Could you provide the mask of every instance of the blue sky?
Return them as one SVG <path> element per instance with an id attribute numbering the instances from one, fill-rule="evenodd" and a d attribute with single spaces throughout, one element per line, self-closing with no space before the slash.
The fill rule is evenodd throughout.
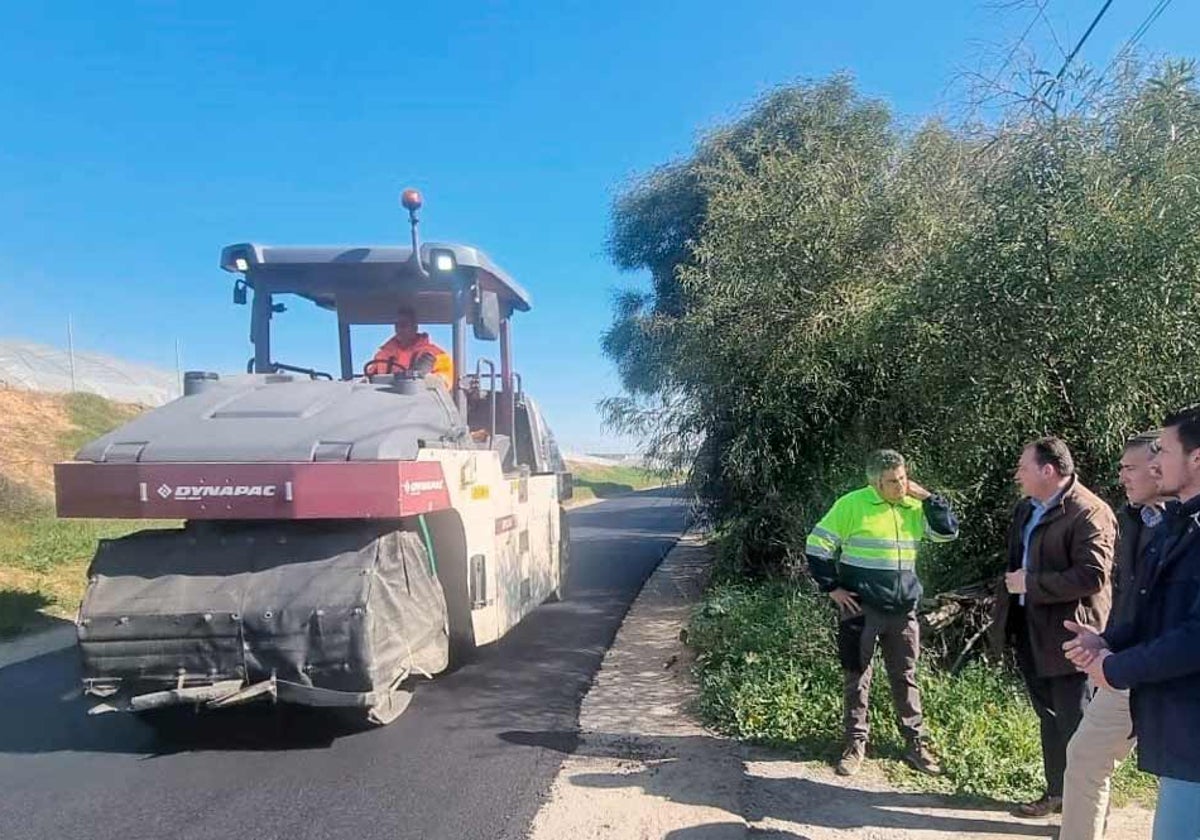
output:
<path id="1" fill-rule="evenodd" d="M 614 290 L 645 280 L 616 272 L 603 252 L 610 201 L 630 177 L 688 152 L 699 133 L 729 118 L 773 86 L 847 69 L 867 94 L 885 99 L 908 121 L 955 109 L 964 99 L 955 74 L 973 69 L 993 70 L 1032 19 L 1035 6 L 971 2 L 816 2 L 402 3 L 113 2 L 3 4 L 0 20 L 0 334 L 62 346 L 70 314 L 78 347 L 172 368 L 178 340 L 186 367 L 236 371 L 248 357 L 247 310 L 230 305 L 230 277 L 216 267 L 221 245 L 245 240 L 277 244 L 403 243 L 408 233 L 396 199 L 402 186 L 419 186 L 427 197 L 422 230 L 431 238 L 477 243 L 531 291 L 536 307 L 516 324 L 516 364 L 564 443 L 575 451 L 611 451 L 628 445 L 603 431 L 594 404 L 620 387 L 598 348 Z M 1059 42 L 1070 49 L 1100 7 L 1100 0 L 1049 0 L 1027 41 L 1057 70 Z M 335 359 L 336 330 L 326 316 L 292 310 L 280 322 L 279 360 L 304 364 Z M 1156 0 L 1116 0 L 1081 52 L 1081 60 L 1103 67 L 1154 7 Z M 1182 0 L 1168 7 L 1140 44 L 1150 52 L 1196 56 L 1200 8 Z"/>

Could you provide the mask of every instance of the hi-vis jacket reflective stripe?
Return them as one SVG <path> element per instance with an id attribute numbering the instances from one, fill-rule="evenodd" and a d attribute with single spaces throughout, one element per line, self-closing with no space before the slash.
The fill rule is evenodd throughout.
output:
<path id="1" fill-rule="evenodd" d="M 909 497 L 896 504 L 887 503 L 873 487 L 869 486 L 842 496 L 812 530 L 807 538 L 806 550 L 810 571 L 823 592 L 840 587 L 859 593 L 862 601 L 884 612 L 897 613 L 912 610 L 921 597 L 922 589 L 915 572 L 918 545 L 923 538 L 937 543 L 954 540 L 958 534 L 958 524 L 947 500 L 935 495 L 923 503 Z"/>

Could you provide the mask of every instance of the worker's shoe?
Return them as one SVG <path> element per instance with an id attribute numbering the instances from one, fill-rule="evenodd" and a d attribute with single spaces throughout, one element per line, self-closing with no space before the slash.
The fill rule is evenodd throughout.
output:
<path id="1" fill-rule="evenodd" d="M 942 771 L 937 759 L 929 749 L 921 738 L 910 739 L 902 756 L 902 760 L 917 771 L 933 776 L 940 775 Z"/>
<path id="2" fill-rule="evenodd" d="M 1062 812 L 1062 796 L 1055 796 L 1045 795 L 1038 800 L 1021 804 L 1016 808 L 1015 813 L 1021 817 L 1039 818 Z"/>
<path id="3" fill-rule="evenodd" d="M 835 772 L 841 776 L 852 776 L 858 773 L 865 758 L 866 742 L 860 739 L 851 739 L 846 745 L 839 760 L 835 766 Z"/>

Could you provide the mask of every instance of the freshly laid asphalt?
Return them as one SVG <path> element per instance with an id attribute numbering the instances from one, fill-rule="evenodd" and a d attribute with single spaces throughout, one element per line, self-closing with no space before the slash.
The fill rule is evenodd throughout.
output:
<path id="1" fill-rule="evenodd" d="M 69 648 L 0 669 L 0 837 L 4 840 L 117 840 L 215 838 L 352 838 L 359 840 L 406 838 L 522 838 L 572 742 L 581 699 L 641 585 L 686 526 L 687 508 L 682 497 L 666 489 L 631 495 L 576 510 L 570 516 L 573 542 L 569 600 L 542 606 L 498 643 L 480 649 L 471 663 L 418 687 L 410 709 L 388 727 L 363 729 L 330 712 L 262 706 L 180 718 L 158 732 L 131 715 L 86 716 L 89 703 L 79 696 L 76 652 Z"/>

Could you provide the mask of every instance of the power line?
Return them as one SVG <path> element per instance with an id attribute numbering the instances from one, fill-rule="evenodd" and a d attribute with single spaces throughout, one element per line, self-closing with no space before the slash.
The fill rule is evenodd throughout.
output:
<path id="1" fill-rule="evenodd" d="M 1102 79 L 1124 55 L 1132 50 L 1170 4 L 1171 0 L 1159 0 L 1155 6 L 1142 23 L 1109 64 L 1101 75 Z"/>
<path id="2" fill-rule="evenodd" d="M 1161 0 L 1156 7 L 1155 7 L 1139 29 L 1135 34 L 1133 41 L 1135 43 L 1141 39 L 1166 8 L 1170 4 L 1171 0 Z"/>
<path id="3" fill-rule="evenodd" d="M 1069 55 L 1067 56 L 1055 77 L 1055 83 L 1058 83 L 1069 66 L 1101 19 L 1112 4 L 1113 0 L 1107 0 L 1098 12 L 1085 32 Z"/>
<path id="4" fill-rule="evenodd" d="M 1104 80 L 1115 66 L 1132 51 L 1170 4 L 1173 0 L 1158 0 L 1148 15 L 1112 59 L 1095 81 L 1080 103 L 1080 107 L 1089 103 L 1098 91 Z"/>

